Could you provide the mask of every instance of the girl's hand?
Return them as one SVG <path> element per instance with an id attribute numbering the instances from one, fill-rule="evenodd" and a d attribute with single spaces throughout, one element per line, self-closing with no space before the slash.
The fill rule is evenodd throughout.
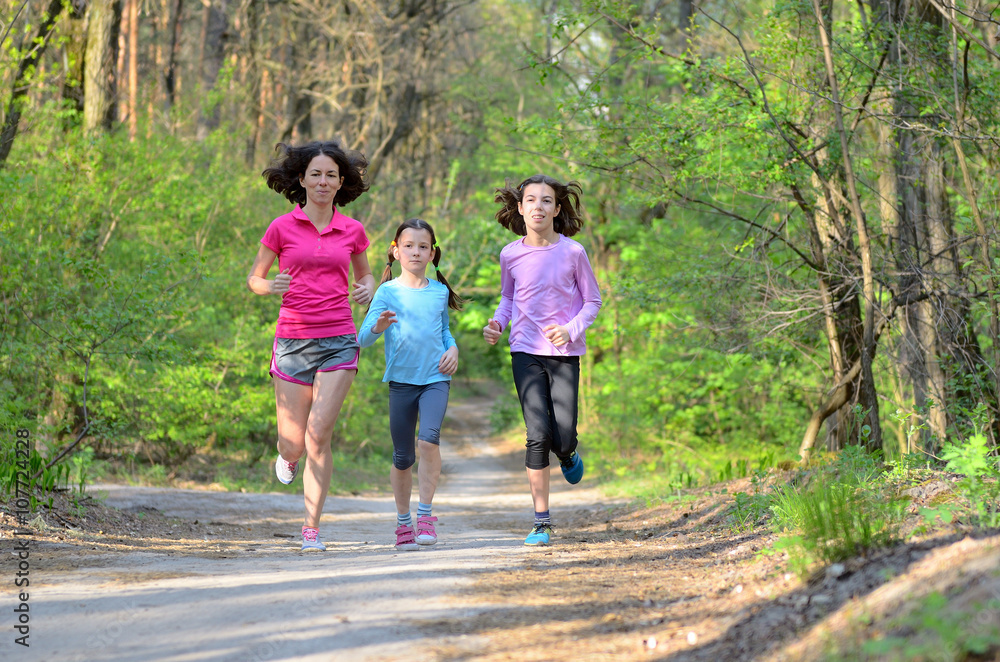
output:
<path id="1" fill-rule="evenodd" d="M 502 331 L 498 322 L 491 318 L 490 317 L 487 324 L 483 329 L 484 339 L 491 345 L 495 345 L 500 338 Z"/>
<path id="2" fill-rule="evenodd" d="M 373 294 L 373 288 L 365 282 L 355 282 L 353 286 L 353 290 L 351 294 L 351 298 L 356 304 L 365 305 L 371 301 Z"/>
<path id="3" fill-rule="evenodd" d="M 568 331 L 564 326 L 552 324 L 547 326 L 542 329 L 545 336 L 554 346 L 559 347 L 568 344 L 570 341 L 570 335 Z"/>
<path id="4" fill-rule="evenodd" d="M 386 310 L 380 314 L 380 315 L 372 329 L 375 334 L 380 334 L 386 330 L 391 325 L 398 322 L 393 311 Z"/>
<path id="5" fill-rule="evenodd" d="M 272 294 L 282 294 L 289 291 L 292 278 L 291 274 L 289 273 L 290 269 L 286 269 L 280 273 L 270 282 L 269 291 Z"/>
<path id="6" fill-rule="evenodd" d="M 458 350 L 457 346 L 452 346 L 443 354 L 439 362 L 439 366 L 438 368 L 440 373 L 448 376 L 452 375 L 457 371 L 458 361 Z"/>

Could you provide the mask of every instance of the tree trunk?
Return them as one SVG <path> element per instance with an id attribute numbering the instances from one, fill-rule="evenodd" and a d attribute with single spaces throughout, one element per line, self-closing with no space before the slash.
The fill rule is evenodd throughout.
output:
<path id="1" fill-rule="evenodd" d="M 205 8 L 201 64 L 202 111 L 199 115 L 196 137 L 200 140 L 204 140 L 212 130 L 218 127 L 220 114 L 217 98 L 213 93 L 220 71 L 224 63 L 226 41 L 228 37 L 228 20 L 225 12 L 227 0 L 212 0 Z"/>
<path id="2" fill-rule="evenodd" d="M 138 94 L 138 0 L 126 0 L 128 16 L 127 51 L 128 110 L 127 120 L 129 140 L 134 141 L 137 134 Z"/>
<path id="3" fill-rule="evenodd" d="M 244 158 L 247 165 L 253 167 L 257 146 L 260 138 L 261 113 L 261 74 L 258 59 L 257 49 L 259 26 L 259 5 L 258 0 L 248 0 L 247 13 L 247 29 L 246 80 L 247 98 L 246 107 L 247 111 L 248 131 Z"/>
<path id="4" fill-rule="evenodd" d="M 85 59 L 84 104 L 84 130 L 88 133 L 110 130 L 115 119 L 117 86 L 115 70 L 117 55 L 118 34 L 121 20 L 121 0 L 93 0 L 88 11 L 88 35 Z"/>
<path id="5" fill-rule="evenodd" d="M 841 147 L 841 156 L 851 213 L 854 218 L 862 269 L 864 308 L 859 402 L 864 412 L 864 417 L 860 424 L 869 426 L 867 434 L 863 435 L 867 446 L 871 450 L 881 450 L 882 440 L 878 400 L 872 368 L 876 348 L 874 331 L 876 305 L 871 247 L 866 220 L 860 204 L 849 147 L 849 142 L 844 123 L 837 78 L 834 68 L 829 33 L 820 0 L 813 0 L 814 11 L 819 30 L 830 89 L 834 116 Z"/>
<path id="6" fill-rule="evenodd" d="M 680 0 L 679 5 L 679 10 L 678 25 L 681 30 L 687 30 L 692 26 L 694 9 L 693 4 L 693 0 Z"/>
<path id="7" fill-rule="evenodd" d="M 181 26 L 181 16 L 183 8 L 183 0 L 172 0 L 173 9 L 169 19 L 167 31 L 170 40 L 167 52 L 167 60 L 163 72 L 164 100 L 164 110 L 169 114 L 175 102 L 176 88 L 176 74 L 179 49 Z"/>
<path id="8" fill-rule="evenodd" d="M 26 75 L 37 63 L 45 52 L 49 37 L 62 10 L 62 0 L 51 0 L 43 20 L 39 26 L 35 40 L 36 46 L 28 51 L 19 64 L 17 73 L 15 77 L 10 100 L 7 105 L 4 124 L 0 134 L 0 167 L 4 164 L 11 150 L 16 136 L 21 115 L 28 91 L 28 83 Z"/>

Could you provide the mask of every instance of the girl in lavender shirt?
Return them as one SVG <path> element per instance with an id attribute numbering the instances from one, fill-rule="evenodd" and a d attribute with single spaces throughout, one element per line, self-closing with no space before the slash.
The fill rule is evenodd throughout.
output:
<path id="1" fill-rule="evenodd" d="M 574 485 L 581 480 L 585 469 L 577 449 L 577 422 L 580 358 L 586 351 L 585 332 L 595 319 L 602 303 L 599 288 L 584 247 L 569 237 L 580 231 L 583 222 L 579 212 L 581 188 L 575 181 L 565 184 L 545 175 L 532 175 L 515 188 L 509 183 L 497 190 L 495 201 L 502 205 L 495 218 L 502 226 L 523 237 L 505 246 L 501 252 L 501 302 L 482 332 L 488 344 L 496 344 L 508 322 L 513 376 L 526 426 L 526 469 L 535 511 L 534 527 L 525 540 L 526 545 L 548 545 L 553 534 L 549 509 L 550 476 L 549 453 L 557 455 L 565 480 Z"/>

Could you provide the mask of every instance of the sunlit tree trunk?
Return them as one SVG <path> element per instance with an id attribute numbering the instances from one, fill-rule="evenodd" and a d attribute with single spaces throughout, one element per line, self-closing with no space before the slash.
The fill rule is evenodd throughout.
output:
<path id="1" fill-rule="evenodd" d="M 121 19 L 121 0 L 93 0 L 89 6 L 88 19 L 87 47 L 85 56 L 84 105 L 84 128 L 86 132 L 103 131 L 110 130 L 115 119 L 116 105 L 118 87 L 116 77 L 117 46 Z"/>
<path id="2" fill-rule="evenodd" d="M 138 97 L 138 0 L 127 0 L 129 17 L 128 22 L 128 104 L 129 108 L 128 121 L 129 140 L 134 141 L 137 133 Z"/>

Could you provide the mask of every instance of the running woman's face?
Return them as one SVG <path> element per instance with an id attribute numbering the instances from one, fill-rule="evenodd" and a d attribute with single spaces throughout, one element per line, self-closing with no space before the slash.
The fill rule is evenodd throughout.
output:
<path id="1" fill-rule="evenodd" d="M 402 231 L 396 241 L 395 256 L 400 262 L 403 269 L 416 275 L 423 277 L 425 270 L 433 255 L 432 238 L 429 231 L 421 229 L 406 228 Z"/>
<path id="2" fill-rule="evenodd" d="M 318 206 L 323 207 L 331 205 L 333 200 L 343 183 L 343 178 L 340 174 L 338 164 L 329 156 L 321 154 L 312 159 L 306 169 L 304 176 L 300 178 L 300 183 L 306 191 L 308 201 Z"/>
<path id="3" fill-rule="evenodd" d="M 525 222 L 528 232 L 538 235 L 547 236 L 553 232 L 554 218 L 559 214 L 560 206 L 556 202 L 556 194 L 552 187 L 543 183 L 533 183 L 524 187 L 521 200 L 518 204 L 518 210 Z"/>

